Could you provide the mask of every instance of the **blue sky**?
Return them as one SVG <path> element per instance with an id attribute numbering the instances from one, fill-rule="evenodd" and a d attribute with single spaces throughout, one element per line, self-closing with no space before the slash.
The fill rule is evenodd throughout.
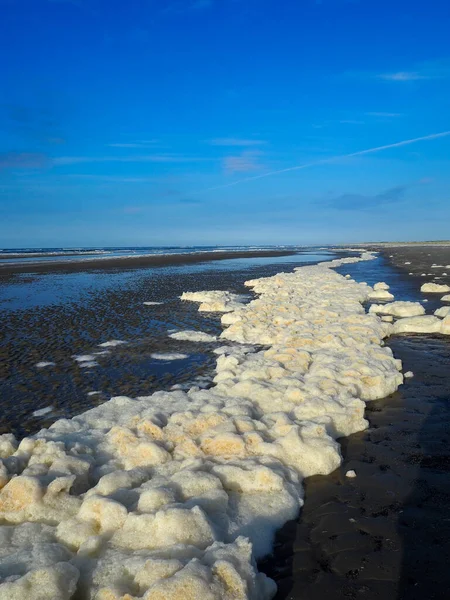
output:
<path id="1" fill-rule="evenodd" d="M 450 130 L 450 4 L 445 0 L 130 0 L 0 0 L 0 48 L 3 59 L 0 86 L 0 247 L 31 246 L 298 243 L 331 243 L 381 240 L 446 239 L 450 238 L 450 136 L 436 137 L 365 154 L 348 155 Z M 308 167 L 271 175 L 266 174 L 303 165 Z"/>

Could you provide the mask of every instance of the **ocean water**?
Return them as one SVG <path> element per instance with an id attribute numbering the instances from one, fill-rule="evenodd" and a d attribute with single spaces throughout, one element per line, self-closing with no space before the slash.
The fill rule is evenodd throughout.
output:
<path id="1" fill-rule="evenodd" d="M 238 246 L 170 246 L 102 247 L 58 248 L 24 248 L 10 249 L 6 248 L 0 249 L 0 264 L 22 264 L 31 263 L 35 264 L 53 262 L 77 262 L 85 260 L 117 258 L 125 258 L 129 257 L 136 258 L 145 256 L 183 254 L 196 254 L 208 252 L 213 252 L 253 250 L 301 250 L 305 248 L 298 246 Z"/>

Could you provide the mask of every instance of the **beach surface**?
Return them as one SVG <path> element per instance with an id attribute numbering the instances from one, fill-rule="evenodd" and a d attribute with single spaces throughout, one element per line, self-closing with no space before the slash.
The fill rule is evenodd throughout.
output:
<path id="1" fill-rule="evenodd" d="M 69 590 L 77 588 L 81 598 L 122 598 L 128 593 L 147 598 L 177 598 L 180 590 L 192 589 L 193 596 L 217 598 L 270 598 L 276 593 L 276 598 L 323 598 L 325 594 L 332 598 L 411 598 L 419 600 L 447 597 L 448 580 L 445 566 L 448 562 L 448 540 L 449 473 L 447 400 L 450 392 L 447 367 L 450 354 L 448 336 L 437 334 L 388 337 L 391 325 L 359 309 L 375 283 L 386 280 L 397 300 L 422 301 L 427 313 L 431 314 L 442 305 L 439 294 L 420 294 L 420 284 L 433 280 L 431 276 L 423 277 L 411 268 L 412 275 L 406 274 L 400 263 L 417 261 L 419 270 L 426 266 L 423 252 L 416 247 L 416 259 L 411 253 L 405 260 L 403 255 L 397 259 L 395 248 L 383 249 L 378 259 L 361 262 L 349 261 L 341 266 L 336 262 L 338 275 L 328 268 L 318 267 L 316 280 L 316 267 L 307 267 L 291 279 L 263 279 L 250 286 L 260 295 L 271 294 L 275 284 L 276 293 L 263 312 L 256 312 L 253 320 L 248 287 L 243 286 L 241 276 L 267 277 L 281 270 L 279 265 L 252 266 L 239 272 L 238 278 L 225 270 L 205 273 L 173 273 L 164 285 L 161 278 L 150 294 L 146 285 L 131 285 L 128 290 L 116 290 L 118 301 L 110 297 L 113 307 L 117 301 L 116 327 L 119 319 L 128 322 L 130 315 L 123 310 L 132 301 L 130 311 L 141 315 L 140 307 L 147 301 L 147 309 L 158 312 L 161 331 L 159 343 L 156 335 L 150 344 L 136 346 L 136 335 L 131 345 L 118 343 L 132 339 L 129 329 L 126 337 L 122 331 L 102 331 L 101 341 L 92 334 L 77 344 L 73 368 L 77 368 L 81 379 L 85 380 L 86 372 L 82 364 L 115 358 L 118 375 L 110 391 L 120 385 L 122 364 L 127 361 L 127 354 L 147 355 L 149 360 L 142 368 L 141 382 L 124 388 L 124 394 L 135 398 L 151 361 L 183 361 L 199 347 L 192 334 L 167 342 L 168 314 L 177 314 L 172 331 L 202 331 L 213 337 L 199 352 L 202 357 L 197 364 L 197 375 L 188 377 L 192 364 L 187 363 L 185 371 L 172 372 L 166 378 L 168 390 L 177 379 L 182 385 L 179 391 L 160 396 L 156 395 L 132 402 L 143 404 L 150 413 L 140 413 L 139 419 L 149 423 L 145 432 L 145 443 L 149 445 L 149 436 L 160 450 L 152 449 L 152 460 L 157 462 L 150 467 L 149 454 L 142 464 L 136 465 L 136 455 L 120 449 L 122 443 L 136 446 L 129 436 L 128 430 L 143 443 L 144 430 L 135 432 L 126 415 L 138 414 L 124 399 L 101 405 L 108 396 L 108 392 L 96 399 L 84 389 L 85 407 L 100 405 L 92 412 L 92 420 L 86 412 L 86 423 L 92 431 L 89 436 L 76 434 L 65 420 L 38 435 L 40 449 L 29 442 L 10 454 L 4 449 L 7 469 L 19 469 L 19 478 L 37 479 L 41 501 L 34 495 L 20 520 L 14 520 L 6 509 L 14 494 L 5 487 L 0 495 L 6 522 L 15 522 L 16 542 L 9 540 L 5 546 L 15 546 L 22 571 L 9 562 L 10 571 L 17 571 L 16 582 L 0 584 L 0 593 L 9 593 L 22 585 L 30 586 L 30 577 L 23 570 L 35 573 L 37 563 L 26 554 L 36 544 L 52 542 L 69 548 L 75 555 L 60 554 L 61 562 L 60 573 L 55 573 L 47 563 L 49 559 L 43 547 L 39 564 L 47 577 L 58 582 L 62 572 L 67 579 L 66 584 L 54 583 L 62 597 L 70 597 Z M 101 528 L 94 544 L 92 531 L 80 547 L 73 537 L 73 530 L 95 522 L 93 501 L 98 502 L 94 511 L 119 510 L 114 502 L 125 508 L 127 515 L 123 514 L 128 527 L 133 528 L 131 520 L 147 515 L 159 515 L 163 528 L 180 527 L 178 543 L 182 545 L 195 533 L 197 546 L 203 547 L 208 539 L 214 543 L 199 554 L 191 555 L 180 547 L 177 553 L 178 567 L 169 566 L 168 544 L 162 537 L 157 547 L 131 546 L 121 526 L 108 530 L 107 518 L 95 526 Z M 340 317 L 348 320 L 345 331 L 348 339 L 358 340 L 358 361 L 368 353 L 364 369 L 370 369 L 370 384 L 357 376 L 351 382 L 359 388 L 355 396 L 347 380 L 330 379 L 330 367 L 340 373 L 351 365 L 353 379 L 357 361 L 348 347 L 348 341 L 338 342 L 337 355 L 324 348 L 323 341 L 311 343 L 309 324 L 316 321 L 320 331 L 328 321 L 329 305 L 322 302 L 328 293 L 327 286 L 336 286 L 332 296 L 333 310 L 338 310 Z M 86 481 L 76 468 L 71 467 L 75 487 L 67 498 L 61 484 L 61 469 L 67 473 L 67 461 L 73 461 L 74 448 L 68 438 L 73 435 L 93 450 L 93 457 L 99 457 L 99 440 L 95 442 L 95 428 L 105 428 L 102 435 L 108 434 L 114 422 L 122 430 L 114 433 L 115 441 L 101 452 L 113 453 L 115 457 L 94 468 L 89 476 L 91 482 L 86 493 Z M 301 354 L 295 360 L 295 369 L 289 368 L 285 356 L 286 349 L 298 348 L 298 329 L 294 338 L 286 339 L 291 327 L 289 316 L 297 304 L 288 304 L 287 314 L 283 317 L 284 293 L 297 294 L 297 285 L 302 292 L 299 299 L 312 292 L 310 311 L 302 314 L 305 320 Z M 34 530 L 33 539 L 22 534 L 24 525 L 42 522 L 42 514 L 55 509 L 55 497 L 50 501 L 49 492 L 51 484 L 61 490 L 62 505 L 56 508 L 77 521 L 70 525 L 53 513 L 51 517 L 57 526 L 56 540 L 51 530 Z M 180 445 L 180 438 L 155 438 L 156 427 L 166 434 L 171 431 L 169 425 L 173 419 L 182 427 L 185 440 L 198 445 L 201 453 L 183 450 L 181 455 L 175 457 L 171 444 Z M 58 310 L 63 311 L 57 321 L 56 332 L 67 319 L 67 307 L 44 305 L 27 309 L 30 320 L 35 311 L 35 323 L 41 322 L 44 312 L 50 309 L 51 321 Z M 311 402 L 304 394 L 316 394 L 310 385 L 321 386 L 322 399 L 329 396 L 331 384 L 341 406 L 326 405 L 318 410 L 317 401 Z M 61 361 L 53 356 L 40 354 L 35 366 L 41 376 L 48 377 Z M 238 534 L 249 536 L 253 543 L 253 556 L 260 559 L 258 568 L 277 582 L 278 592 L 264 576 L 257 574 L 248 555 L 249 549 Z M 133 475 L 136 480 L 124 486 L 122 479 L 112 491 L 113 472 L 118 468 Z M 88 312 L 90 321 L 95 323 L 96 311 L 101 315 L 101 296 L 106 294 L 94 291 L 92 308 Z M 181 470 L 191 474 L 190 492 L 180 478 L 180 460 L 198 461 L 192 475 L 192 463 L 183 463 Z M 48 416 L 45 405 L 27 427 L 34 432 Z M 226 325 L 222 338 L 229 348 L 221 352 L 215 369 L 217 343 L 213 341 Z M 216 423 L 201 421 L 206 415 L 218 412 L 226 416 L 227 425 Z M 10 311 L 8 319 L 16 323 L 8 334 L 12 336 L 24 314 L 18 309 Z M 163 567 L 163 573 L 158 580 L 143 574 L 143 565 L 138 556 L 144 557 L 150 573 Z M 191 297 L 195 302 L 180 301 L 177 292 L 203 290 L 204 294 Z M 51 445 L 64 442 L 57 454 L 59 462 L 59 474 L 50 466 L 56 457 Z M 156 495 L 160 497 L 162 489 L 177 494 L 155 507 Z M 402 372 L 412 371 L 415 376 L 403 378 L 390 350 L 403 361 Z M 170 463 L 156 459 L 154 453 L 163 449 L 173 455 Z M 195 485 L 196 473 L 206 473 L 219 479 L 220 485 L 204 478 Z M 125 561 L 128 574 L 119 573 L 113 577 L 105 575 Z M 249 468 L 265 480 L 265 484 L 250 481 L 245 471 Z M 285 523 L 276 538 L 274 555 L 267 559 L 263 557 L 271 550 L 273 533 Z M 234 301 L 242 304 L 225 313 L 220 324 L 220 316 L 216 311 L 219 304 L 225 312 Z M 212 296 L 208 290 L 229 290 L 237 296 Z M 37 467 L 44 448 L 48 467 L 41 472 Z M 303 447 L 299 448 L 292 432 L 300 426 Z M 430 265 L 443 263 L 443 257 L 429 252 Z M 337 331 L 328 330 L 326 344 L 335 344 Z M 42 402 L 55 382 L 49 379 L 46 389 L 41 389 Z M 181 529 L 186 518 L 193 519 L 191 532 Z M 82 498 L 82 505 L 69 508 L 72 496 Z M 84 407 L 80 404 L 67 411 L 67 416 L 79 413 Z M 154 386 L 148 390 L 164 389 L 164 384 L 156 377 Z M 111 320 L 109 314 L 96 324 L 100 329 Z M 242 328 L 235 315 L 249 315 Z M 197 386 L 187 395 L 179 396 L 194 383 L 197 377 Z M 286 399 L 290 397 L 288 404 L 277 401 L 282 389 Z M 221 490 L 227 493 L 229 507 L 224 509 L 225 496 L 216 495 Z M 76 320 L 69 330 L 81 329 L 82 321 Z M 195 422 L 195 429 L 203 432 L 200 437 L 192 431 L 192 415 Z M 363 327 L 370 327 L 371 334 L 360 337 Z M 264 391 L 252 383 L 259 380 L 264 381 Z M 314 373 L 306 358 L 308 352 L 313 359 Z M 183 510 L 183 519 L 178 522 L 175 510 Z M 265 310 L 276 311 L 266 322 Z M 280 370 L 281 366 L 290 373 L 288 381 Z M 50 413 L 49 424 L 61 415 Z M 100 355 L 92 357 L 92 349 L 95 345 Z M 21 467 L 11 459 L 20 455 Z M 235 472 L 223 470 L 231 462 Z M 75 455 L 85 461 L 83 453 L 78 449 Z M 150 468 L 152 472 L 150 479 L 142 472 Z M 195 508 L 199 508 L 206 516 L 206 523 Z M 188 404 L 191 416 L 187 420 L 185 411 Z M 286 263 L 283 270 L 292 270 L 292 264 Z M 215 311 L 199 313 L 197 299 L 204 311 Z M 155 479 L 159 486 L 144 483 Z M 69 337 L 69 346 L 73 351 L 73 337 Z M 135 332 L 142 326 L 134 320 Z M 91 354 L 82 354 L 82 344 Z M 33 329 L 31 320 L 23 328 Z M 283 440 L 290 431 L 290 443 Z M 156 531 L 149 521 L 148 526 L 155 535 Z M 117 414 L 114 402 L 122 407 Z M 312 420 L 313 429 L 304 426 Z M 347 273 L 354 281 L 341 277 Z M 311 454 L 312 444 L 319 449 Z M 86 368 L 95 374 L 95 366 Z M 112 376 L 107 372 L 104 384 Z M 25 373 L 21 376 L 25 382 L 29 375 Z M 17 431 L 20 437 L 23 431 L 18 425 Z M 436 526 L 439 518 L 445 526 Z M 175 400 L 174 409 L 167 408 Z M 93 584 L 86 584 L 91 575 Z M 366 404 L 356 398 L 363 396 Z M 169 419 L 161 416 L 168 411 Z M 301 377 L 299 370 L 307 368 Z M 208 581 L 206 589 L 201 581 Z M 302 506 L 299 519 L 295 518 Z M 320 316 L 317 310 L 326 310 Z M 346 364 L 346 354 L 351 362 Z M 304 398 L 299 402 L 299 392 Z M 173 561 L 173 549 L 169 558 Z M 203 285 L 208 279 L 208 288 Z M 293 287 L 284 289 L 285 284 Z M 270 376 L 266 369 L 272 369 Z M 135 582 L 129 583 L 130 576 Z M 336 446 L 336 438 L 341 446 Z M 273 479 L 275 473 L 279 479 Z"/>

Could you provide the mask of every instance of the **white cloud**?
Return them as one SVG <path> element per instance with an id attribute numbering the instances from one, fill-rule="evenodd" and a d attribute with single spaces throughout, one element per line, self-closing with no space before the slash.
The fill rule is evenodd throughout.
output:
<path id="1" fill-rule="evenodd" d="M 380 112 L 368 112 L 364 114 L 368 115 L 366 116 L 385 118 L 392 118 L 404 116 L 400 113 Z"/>
<path id="2" fill-rule="evenodd" d="M 259 162 L 259 157 L 262 153 L 258 151 L 245 151 L 239 155 L 231 156 L 226 156 L 223 160 L 222 164 L 224 170 L 228 175 L 236 172 L 248 172 L 260 169 L 262 165 Z"/>
<path id="3" fill-rule="evenodd" d="M 403 82 L 407 82 L 421 80 L 431 78 L 428 76 L 420 73 L 416 71 L 400 71 L 398 72 L 381 74 L 377 75 L 378 78 L 390 81 Z"/>
<path id="4" fill-rule="evenodd" d="M 206 161 L 211 159 L 204 158 L 183 156 L 171 155 L 139 155 L 137 156 L 102 156 L 98 157 L 82 156 L 73 156 L 57 157 L 52 159 L 53 165 L 67 165 L 87 163 L 120 162 L 142 162 L 165 163 L 189 163 Z"/>
<path id="5" fill-rule="evenodd" d="M 143 140 L 134 142 L 124 143 L 112 143 L 108 144 L 109 147 L 124 148 L 141 148 L 150 147 L 159 142 L 159 140 L 155 139 L 151 139 L 153 140 Z"/>
<path id="6" fill-rule="evenodd" d="M 233 138 L 217 138 L 209 140 L 208 139 L 208 143 L 215 146 L 235 146 L 239 147 L 252 146 L 263 145 L 267 143 L 267 142 L 263 140 L 251 139 Z"/>

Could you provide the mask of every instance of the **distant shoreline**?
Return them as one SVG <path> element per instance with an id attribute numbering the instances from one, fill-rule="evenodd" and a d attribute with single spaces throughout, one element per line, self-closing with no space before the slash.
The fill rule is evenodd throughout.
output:
<path id="1" fill-rule="evenodd" d="M 276 250 L 260 250 L 252 251 L 240 251 L 206 252 L 187 254 L 148 255 L 135 257 L 130 256 L 122 257 L 100 258 L 85 259 L 78 261 L 53 261 L 45 263 L 20 263 L 0 265 L 0 276 L 7 276 L 18 273 L 78 272 L 89 270 L 102 270 L 124 268 L 128 269 L 172 266 L 219 260 L 242 258 L 255 258 L 285 256 L 295 255 L 298 251 Z"/>

